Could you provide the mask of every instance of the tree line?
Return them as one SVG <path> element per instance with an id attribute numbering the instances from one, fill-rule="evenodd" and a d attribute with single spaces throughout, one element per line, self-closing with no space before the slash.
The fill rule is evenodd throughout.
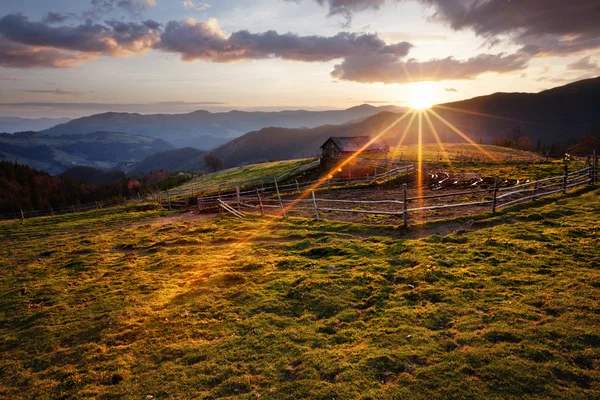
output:
<path id="1" fill-rule="evenodd" d="M 94 177 L 93 181 L 82 179 L 82 171 L 77 171 L 70 174 L 69 171 L 60 176 L 53 176 L 45 172 L 38 171 L 28 166 L 8 161 L 0 161 L 0 213 L 13 213 L 21 211 L 46 210 L 50 208 L 58 209 L 75 205 L 132 197 L 169 189 L 185 182 L 192 178 L 191 174 L 173 172 L 157 171 L 145 174 L 138 174 L 130 176 L 117 172 L 96 170 L 88 175 Z"/>

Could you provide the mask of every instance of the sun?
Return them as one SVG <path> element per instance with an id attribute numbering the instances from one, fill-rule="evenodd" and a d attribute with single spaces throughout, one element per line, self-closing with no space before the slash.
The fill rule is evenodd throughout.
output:
<path id="1" fill-rule="evenodd" d="M 423 82 L 425 83 L 416 83 L 411 86 L 410 90 L 410 94 L 408 104 L 412 109 L 421 110 L 427 109 L 431 108 L 434 104 L 434 88 L 432 84 Z"/>

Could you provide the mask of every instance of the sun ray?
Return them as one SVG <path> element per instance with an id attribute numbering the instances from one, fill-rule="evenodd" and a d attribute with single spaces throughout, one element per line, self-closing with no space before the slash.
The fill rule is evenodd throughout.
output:
<path id="1" fill-rule="evenodd" d="M 439 104 L 432 106 L 432 108 L 437 108 L 466 114 L 471 115 L 478 116 L 495 119 L 504 120 L 512 122 L 533 124 L 542 125 L 549 125 L 543 123 L 531 121 L 521 120 L 508 117 L 499 116 L 491 114 L 461 109 Z"/>
<path id="2" fill-rule="evenodd" d="M 276 216 L 281 216 L 292 208 L 301 200 L 309 196 L 311 192 L 324 184 L 338 169 L 342 168 L 356 158 L 373 143 L 387 133 L 391 129 L 403 120 L 415 112 L 411 110 L 398 118 L 387 127 L 369 140 L 367 143 L 349 157 L 333 168 L 320 179 L 307 189 L 300 193 L 300 195 L 293 201 L 286 206 L 285 206 L 283 210 L 277 212 Z M 267 229 L 276 220 L 268 220 L 258 228 L 252 231 L 246 238 L 234 245 L 232 251 L 247 244 L 259 234 Z"/>
<path id="3" fill-rule="evenodd" d="M 432 109 L 428 110 L 430 112 L 450 129 L 476 148 L 478 150 L 492 160 L 495 161 L 497 160 L 488 152 L 466 135 L 453 125 L 438 114 Z"/>
<path id="4" fill-rule="evenodd" d="M 446 150 L 440 138 L 436 128 L 435 127 L 432 122 L 430 116 L 429 118 L 428 110 L 425 110 L 424 114 L 430 128 L 430 129 L 440 148 L 442 153 L 448 162 L 451 164 L 451 162 L 449 154 Z"/>
<path id="5" fill-rule="evenodd" d="M 398 150 L 401 147 L 411 127 L 413 122 L 417 115 L 417 113 L 411 111 L 412 115 L 401 137 L 397 146 Z"/>
<path id="6" fill-rule="evenodd" d="M 417 188 L 419 199 L 422 195 L 423 189 L 423 153 L 422 149 L 423 143 L 422 130 L 423 112 L 421 109 L 418 113 L 418 134 L 417 157 Z M 422 205 L 422 201 L 420 198 L 418 202 L 419 207 L 423 206 Z"/>

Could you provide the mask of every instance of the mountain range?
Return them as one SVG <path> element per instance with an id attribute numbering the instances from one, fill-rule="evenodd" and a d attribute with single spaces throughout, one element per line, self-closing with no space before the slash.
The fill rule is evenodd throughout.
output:
<path id="1" fill-rule="evenodd" d="M 54 137 L 34 132 L 23 132 L 14 134 L 0 134 L 0 160 L 15 161 L 52 174 L 59 174 L 74 166 L 88 166 L 105 170 L 116 169 L 124 169 L 128 166 L 138 162 L 153 154 L 173 149 L 172 145 L 162 140 L 142 136 L 111 132 L 96 132 L 87 134 L 69 135 Z"/>
<path id="2" fill-rule="evenodd" d="M 539 140 L 543 146 L 558 142 L 569 144 L 583 133 L 600 133 L 600 78 L 595 78 L 544 91 L 536 94 L 524 93 L 498 93 L 462 101 L 434 106 L 428 118 L 422 117 L 422 139 L 425 144 L 437 141 L 429 126 L 429 119 L 442 142 L 465 142 L 463 138 L 441 120 L 446 121 L 472 139 L 487 143 L 504 138 L 512 138 L 516 135 L 527 135 L 534 144 Z M 248 133 L 225 144 L 214 150 L 227 167 L 273 158 L 280 159 L 308 157 L 318 155 L 321 146 L 329 136 L 375 136 L 391 125 L 396 124 L 382 137 L 391 145 L 397 145 L 406 130 L 404 145 L 417 143 L 418 131 L 418 122 L 414 120 L 408 131 L 410 116 L 398 121 L 402 117 L 402 113 L 382 112 L 358 122 L 341 125 L 329 125 L 308 129 L 266 128 Z"/>
<path id="3" fill-rule="evenodd" d="M 27 131 L 39 131 L 47 129 L 57 125 L 65 123 L 70 120 L 67 118 L 43 118 L 33 119 L 13 117 L 0 117 L 0 133 L 11 133 Z"/>
<path id="4" fill-rule="evenodd" d="M 205 169 L 203 158 L 206 149 L 211 149 L 223 162 L 225 168 L 270 159 L 286 159 L 315 156 L 319 153 L 320 147 L 329 136 L 373 136 L 392 125 L 383 137 L 391 145 L 398 145 L 405 132 L 404 144 L 416 143 L 418 135 L 418 123 L 414 123 L 409 127 L 410 116 L 397 123 L 407 109 L 390 106 L 378 107 L 362 105 L 344 110 L 322 111 L 244 112 L 212 113 L 205 111 L 175 115 L 148 115 L 117 113 L 106 113 L 73 120 L 36 133 L 8 134 L 0 135 L 0 158 L 19 161 L 53 173 L 61 172 L 73 165 L 87 165 L 102 168 L 120 168 L 127 172 L 145 172 L 159 169 L 196 171 Z M 537 93 L 497 93 L 456 102 L 436 105 L 429 113 L 431 122 L 442 142 L 461 142 L 465 140 L 455 132 L 460 131 L 472 139 L 486 143 L 493 143 L 501 139 L 527 135 L 531 142 L 549 146 L 557 142 L 563 146 L 574 142 L 581 134 L 600 134 L 600 76 Z M 435 141 L 428 119 L 422 118 L 422 140 L 426 143 Z"/>
<path id="5" fill-rule="evenodd" d="M 147 136 L 164 140 L 178 147 L 192 147 L 204 150 L 210 150 L 248 132 L 271 126 L 290 128 L 315 127 L 326 124 L 341 124 L 365 118 L 383 111 L 402 111 L 403 108 L 392 106 L 383 106 L 377 107 L 366 104 L 344 110 L 316 111 L 296 110 L 273 112 L 260 112 L 232 111 L 220 113 L 213 113 L 202 110 L 187 114 L 156 114 L 148 115 L 110 112 L 76 119 L 42 131 L 45 135 L 56 136 L 75 133 L 84 134 L 99 131 L 119 132 Z"/>

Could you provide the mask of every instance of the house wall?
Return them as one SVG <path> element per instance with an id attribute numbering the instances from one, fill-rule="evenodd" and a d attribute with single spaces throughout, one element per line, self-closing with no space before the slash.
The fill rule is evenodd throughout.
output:
<path id="1" fill-rule="evenodd" d="M 322 156 L 326 158 L 329 157 L 340 157 L 342 154 L 337 146 L 331 140 L 327 142 L 326 143 L 322 149 Z"/>

